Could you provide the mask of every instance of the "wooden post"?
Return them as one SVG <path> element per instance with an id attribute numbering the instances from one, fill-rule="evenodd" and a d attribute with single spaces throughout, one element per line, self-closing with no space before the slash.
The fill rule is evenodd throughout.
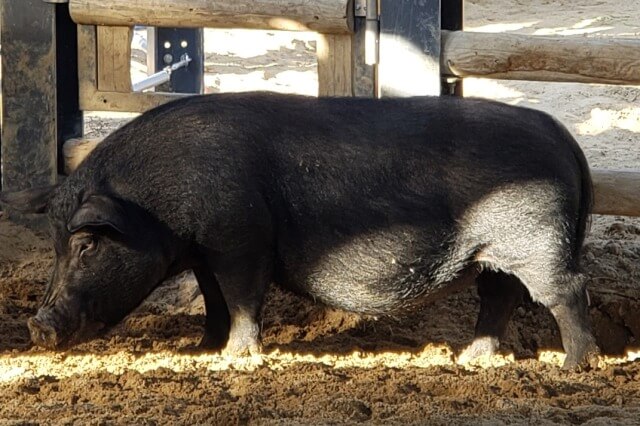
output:
<path id="1" fill-rule="evenodd" d="M 272 0 L 268 1 L 238 0 L 176 0 L 160 2 L 156 0 L 69 0 L 71 15 L 76 23 L 82 24 L 120 26 L 145 25 L 159 27 L 171 27 L 194 28 L 205 27 L 228 28 L 243 28 L 315 31 L 325 33 L 351 33 L 353 18 L 348 13 L 350 0 Z"/>
<path id="2" fill-rule="evenodd" d="M 57 122 L 55 19 L 55 6 L 39 0 L 1 1 L 1 18 L 0 41 L 2 45 L 2 149 L 1 154 L 2 190 L 17 190 L 55 183 L 57 176 Z"/>
<path id="3" fill-rule="evenodd" d="M 380 0 L 380 27 L 378 81 L 379 93 L 380 97 L 391 96 L 439 95 L 441 91 L 440 60 L 440 0 Z"/>
<path id="4" fill-rule="evenodd" d="M 79 103 L 82 110 L 99 111 L 143 112 L 149 109 L 185 95 L 179 94 L 155 93 L 125 93 L 113 91 L 98 91 L 97 74 L 97 42 L 96 27 L 88 25 L 78 25 L 78 56 Z"/>
<path id="5" fill-rule="evenodd" d="M 133 27 L 119 27 L 97 26 L 97 54 L 98 76 L 98 89 L 102 91 L 131 92 L 131 76 L 130 72 L 131 54 L 131 45 L 133 34 Z"/>
<path id="6" fill-rule="evenodd" d="M 348 34 L 344 35 L 322 34 L 317 34 L 318 88 L 318 96 L 353 96 L 352 77 L 352 36 Z"/>

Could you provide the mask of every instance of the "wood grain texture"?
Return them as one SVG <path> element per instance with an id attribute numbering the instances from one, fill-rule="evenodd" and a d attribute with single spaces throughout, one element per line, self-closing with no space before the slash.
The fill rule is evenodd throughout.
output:
<path id="1" fill-rule="evenodd" d="M 107 91 L 130 92 L 132 87 L 130 73 L 131 51 L 131 43 L 133 35 L 133 27 L 119 27 L 97 26 L 97 53 L 98 75 L 98 86 L 99 90 Z"/>
<path id="2" fill-rule="evenodd" d="M 640 216 L 640 170 L 608 170 L 594 169 L 591 171 L 594 184 L 594 195 L 595 195 L 593 212 L 597 214 L 633 216 Z"/>
<path id="3" fill-rule="evenodd" d="M 3 190 L 18 190 L 55 183 L 57 176 L 57 119 L 55 10 L 53 6 L 38 0 L 22 0 L 0 2 L 0 37 L 2 44 L 2 85 L 1 154 L 1 186 Z"/>
<path id="4" fill-rule="evenodd" d="M 94 97 L 95 93 L 98 89 L 97 76 L 97 42 L 96 27 L 88 25 L 78 25 L 78 68 L 79 90 L 79 101 L 81 110 L 90 110 L 87 106 L 88 101 Z"/>
<path id="5" fill-rule="evenodd" d="M 318 34 L 317 41 L 318 85 L 318 92 L 319 96 L 353 96 L 352 71 L 352 36 L 348 34 L 344 35 L 324 34 Z"/>
<path id="6" fill-rule="evenodd" d="M 242 28 L 315 31 L 326 33 L 351 33 L 353 26 L 353 16 L 349 12 L 350 0 L 244 0 L 70 0 L 69 5 L 71 15 L 74 21 L 80 24 L 122 26 L 146 25 L 151 26 L 197 28 L 204 27 L 227 28 Z"/>
<path id="7" fill-rule="evenodd" d="M 456 31 L 442 31 L 442 44 L 441 67 L 443 74 L 464 77 L 485 77 L 492 78 L 543 81 L 619 84 L 640 85 L 640 39 L 606 39 L 534 36 L 501 33 L 497 34 Z"/>

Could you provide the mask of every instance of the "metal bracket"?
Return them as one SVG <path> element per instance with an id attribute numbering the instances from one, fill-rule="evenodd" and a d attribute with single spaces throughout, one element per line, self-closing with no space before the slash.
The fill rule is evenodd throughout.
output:
<path id="1" fill-rule="evenodd" d="M 135 92 L 140 92 L 146 89 L 152 88 L 170 81 L 172 72 L 184 67 L 187 67 L 192 60 L 186 52 L 181 56 L 180 61 L 166 67 L 161 71 L 152 75 L 147 78 L 132 85 L 132 90 Z"/>
<path id="2" fill-rule="evenodd" d="M 355 0 L 354 5 L 354 13 L 355 17 L 366 17 L 366 9 L 367 0 Z"/>

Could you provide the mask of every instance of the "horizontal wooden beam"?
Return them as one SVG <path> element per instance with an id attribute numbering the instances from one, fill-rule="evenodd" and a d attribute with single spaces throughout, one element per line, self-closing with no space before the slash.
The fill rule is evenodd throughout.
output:
<path id="1" fill-rule="evenodd" d="M 104 111 L 127 112 L 137 112 L 141 113 L 170 101 L 188 96 L 194 96 L 189 94 L 157 92 L 140 92 L 130 93 L 98 91 L 88 91 L 82 94 L 80 98 L 80 108 L 85 111 Z"/>
<path id="2" fill-rule="evenodd" d="M 442 31 L 441 72 L 446 75 L 462 77 L 483 77 L 499 79 L 636 85 L 640 84 L 640 39 L 608 39 L 536 36 L 499 33 L 478 33 L 462 31 Z"/>
<path id="3" fill-rule="evenodd" d="M 628 171 L 592 169 L 592 177 L 594 184 L 594 213 L 606 215 L 640 216 L 640 170 Z"/>
<path id="4" fill-rule="evenodd" d="M 349 0 L 187 0 L 69 0 L 70 14 L 75 23 L 93 25 L 126 26 L 143 25 L 162 27 L 177 27 L 196 28 L 203 27 L 226 28 L 244 28 L 301 31 L 314 31 L 324 33 L 351 33 L 353 28 L 353 14 L 350 10 L 351 4 Z"/>

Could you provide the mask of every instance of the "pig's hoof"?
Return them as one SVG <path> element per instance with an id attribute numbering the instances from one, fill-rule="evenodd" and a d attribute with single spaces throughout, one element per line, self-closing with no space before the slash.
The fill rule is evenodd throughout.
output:
<path id="1" fill-rule="evenodd" d="M 222 352 L 222 354 L 226 356 L 239 357 L 244 357 L 257 356 L 262 354 L 262 347 L 260 343 L 256 340 L 244 340 L 234 341 L 230 339 Z"/>
<path id="2" fill-rule="evenodd" d="M 226 337 L 216 336 L 212 335 L 208 333 L 205 333 L 196 347 L 200 350 L 215 351 L 219 351 L 223 349 L 225 345 Z"/>
<path id="3" fill-rule="evenodd" d="M 583 355 L 577 356 L 572 356 L 568 353 L 561 370 L 576 372 L 590 371 L 598 368 L 600 351 L 595 342 L 591 341 L 587 344 L 587 349 L 583 351 Z"/>
<path id="4" fill-rule="evenodd" d="M 471 344 L 463 350 L 456 360 L 457 364 L 466 364 L 482 356 L 490 356 L 496 353 L 499 346 L 499 342 L 497 338 L 493 337 L 485 336 L 483 337 L 475 338 Z"/>

